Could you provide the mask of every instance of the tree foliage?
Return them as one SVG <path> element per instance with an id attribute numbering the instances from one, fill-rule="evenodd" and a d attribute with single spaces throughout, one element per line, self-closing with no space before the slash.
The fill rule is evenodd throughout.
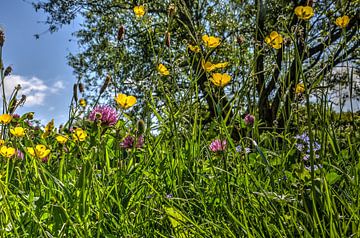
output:
<path id="1" fill-rule="evenodd" d="M 281 128 L 291 115 L 291 104 L 295 97 L 295 88 L 298 82 L 304 82 L 307 89 L 320 95 L 325 94 L 328 87 L 325 79 L 330 77 L 335 67 L 344 63 L 353 66 L 358 63 L 359 31 L 359 0 L 330 1 L 326 0 L 311 1 L 243 0 L 179 0 L 169 1 L 77 0 L 43 0 L 33 4 L 37 10 L 41 9 L 48 13 L 47 23 L 53 31 L 79 17 L 82 21 L 81 30 L 75 33 L 79 43 L 80 53 L 69 55 L 69 62 L 79 80 L 86 84 L 88 98 L 95 99 L 99 96 L 98 92 L 107 74 L 111 76 L 112 84 L 103 98 L 113 97 L 117 92 L 126 92 L 135 94 L 142 99 L 142 105 L 148 100 L 156 100 L 159 106 L 169 100 L 166 95 L 174 96 L 172 100 L 176 110 L 188 111 L 191 115 L 191 108 L 198 107 L 207 115 L 203 122 L 208 122 L 220 113 L 225 117 L 234 118 L 239 114 L 246 112 L 254 112 L 267 125 L 272 125 L 275 120 Z M 224 70 L 232 76 L 231 86 L 214 90 L 209 87 L 209 74 L 202 69 L 201 64 L 202 59 L 218 62 L 229 61 L 229 66 Z M 263 41 L 272 31 L 277 31 L 284 37 L 284 44 L 280 50 L 273 49 Z M 294 13 L 295 7 L 309 5 L 314 8 L 315 15 L 308 21 L 301 20 Z M 204 48 L 201 37 L 205 34 L 221 37 L 223 43 L 215 49 Z M 159 63 L 165 64 L 171 71 L 171 77 L 161 77 L 155 69 Z M 350 16 L 350 21 L 346 28 L 340 28 L 335 24 L 336 18 L 345 15 Z M 137 5 L 144 5 L 147 13 L 141 19 L 135 16 L 132 9 Z M 200 54 L 195 54 L 187 49 L 187 43 L 201 47 Z M 193 86 L 200 90 L 196 99 L 187 96 Z"/>

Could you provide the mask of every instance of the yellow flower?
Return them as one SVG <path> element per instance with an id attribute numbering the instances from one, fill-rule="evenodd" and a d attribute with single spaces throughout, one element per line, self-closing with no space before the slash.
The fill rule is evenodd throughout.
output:
<path id="1" fill-rule="evenodd" d="M 225 73 L 224 74 L 218 73 L 214 73 L 210 79 L 210 80 L 215 86 L 222 87 L 226 86 L 231 80 L 231 76 Z"/>
<path id="2" fill-rule="evenodd" d="M 0 149 L 0 154 L 5 157 L 8 158 L 12 157 L 15 153 L 16 152 L 15 148 L 11 147 L 3 146 Z"/>
<path id="3" fill-rule="evenodd" d="M 0 122 L 1 124 L 5 124 L 5 125 L 11 122 L 12 118 L 12 116 L 8 114 L 4 114 L 0 115 Z"/>
<path id="4" fill-rule="evenodd" d="M 11 128 L 10 131 L 11 134 L 17 137 L 23 137 L 25 134 L 25 129 L 21 127 L 14 127 L 16 128 Z"/>
<path id="5" fill-rule="evenodd" d="M 308 6 L 297 6 L 294 11 L 296 15 L 297 15 L 299 19 L 305 20 L 309 20 L 313 15 L 314 17 L 314 12 L 312 7 Z"/>
<path id="6" fill-rule="evenodd" d="M 187 45 L 187 46 L 189 49 L 190 50 L 193 52 L 198 53 L 200 52 L 200 47 L 196 45 L 194 46 L 190 44 Z"/>
<path id="7" fill-rule="evenodd" d="M 132 96 L 128 96 L 124 94 L 119 94 L 115 99 L 115 100 L 119 106 L 123 108 L 123 109 L 127 109 L 131 107 L 135 104 L 137 100 L 136 101 L 136 97 Z"/>
<path id="8" fill-rule="evenodd" d="M 4 145 L 5 143 L 5 141 L 1 139 L 0 140 L 0 146 Z"/>
<path id="9" fill-rule="evenodd" d="M 163 64 L 159 64 L 157 68 L 157 69 L 160 74 L 164 76 L 168 76 L 170 73 L 168 69 Z"/>
<path id="10" fill-rule="evenodd" d="M 228 62 L 226 62 L 214 64 L 209 61 L 205 62 L 205 60 L 202 60 L 202 66 L 205 71 L 210 72 L 214 70 L 223 68 L 227 66 L 228 64 Z"/>
<path id="11" fill-rule="evenodd" d="M 280 49 L 282 46 L 283 40 L 282 36 L 275 31 L 274 31 L 270 33 L 270 35 L 265 38 L 265 42 L 272 47 L 276 49 Z"/>
<path id="12" fill-rule="evenodd" d="M 335 23 L 337 23 L 335 24 L 341 28 L 344 28 L 349 24 L 350 20 L 350 18 L 346 15 L 342 16 L 344 17 L 339 17 L 337 18 Z"/>
<path id="13" fill-rule="evenodd" d="M 139 6 L 135 6 L 133 10 L 135 15 L 138 17 L 140 17 L 144 16 L 145 12 L 145 7 L 141 5 Z"/>
<path id="14" fill-rule="evenodd" d="M 84 108 L 86 107 L 87 103 L 85 99 L 81 98 L 79 101 L 79 105 Z"/>
<path id="15" fill-rule="evenodd" d="M 204 35 L 203 34 L 202 39 L 207 47 L 212 48 L 214 48 L 220 45 L 220 38 L 212 36 Z"/>
<path id="16" fill-rule="evenodd" d="M 26 149 L 29 154 L 34 157 L 36 157 L 40 159 L 42 159 L 46 157 L 50 154 L 50 149 L 47 149 L 47 147 L 45 145 L 39 144 L 34 147 L 36 148 L 31 147 L 27 147 Z"/>
<path id="17" fill-rule="evenodd" d="M 53 128 L 54 130 L 54 119 L 53 119 L 45 126 L 44 131 L 45 129 L 45 133 L 49 133 L 52 132 Z"/>
<path id="18" fill-rule="evenodd" d="M 298 83 L 296 86 L 295 92 L 296 94 L 300 94 L 304 93 L 305 89 L 304 84 L 302 83 Z"/>
<path id="19" fill-rule="evenodd" d="M 56 138 L 57 142 L 61 144 L 65 144 L 67 142 L 68 138 L 68 137 L 63 135 L 60 135 L 56 136 Z"/>
<path id="20" fill-rule="evenodd" d="M 73 140 L 76 141 L 83 141 L 85 140 L 87 136 L 87 132 L 80 128 L 76 128 L 73 133 Z"/>

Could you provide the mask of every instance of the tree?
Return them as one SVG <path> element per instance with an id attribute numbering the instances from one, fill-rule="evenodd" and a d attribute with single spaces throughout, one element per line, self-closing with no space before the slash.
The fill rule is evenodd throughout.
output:
<path id="1" fill-rule="evenodd" d="M 79 80 L 85 83 L 89 98 L 96 99 L 99 95 L 94 92 L 99 89 L 106 75 L 110 75 L 113 81 L 112 88 L 103 95 L 105 99 L 118 92 L 136 93 L 139 98 L 156 101 L 159 105 L 172 103 L 173 109 L 167 116 L 175 115 L 179 111 L 191 113 L 191 108 L 195 106 L 208 113 L 203 123 L 209 122 L 220 114 L 225 118 L 231 118 L 225 122 L 233 125 L 238 113 L 256 113 L 261 121 L 271 127 L 276 120 L 278 127 L 283 127 L 291 114 L 291 103 L 296 98 L 295 89 L 297 84 L 303 82 L 306 89 L 312 91 L 319 87 L 326 88 L 326 83 L 323 79 L 331 74 L 333 69 L 343 61 L 355 66 L 358 56 L 359 39 L 357 35 L 359 31 L 359 0 L 330 1 L 320 0 L 316 1 L 234 0 L 223 1 L 219 0 L 175 0 L 170 2 L 157 0 L 144 2 L 113 0 L 84 1 L 80 0 L 44 0 L 33 4 L 36 10 L 42 9 L 49 14 L 47 21 L 51 31 L 56 31 L 79 16 L 83 21 L 82 28 L 76 34 L 80 48 L 79 54 L 69 56 L 69 62 Z M 209 85 L 209 74 L 201 67 L 202 60 L 214 62 L 229 61 L 229 66 L 224 71 L 231 73 L 232 81 L 230 87 L 212 89 Z M 297 6 L 312 6 L 316 15 L 306 21 L 301 19 L 293 12 Z M 284 38 L 280 49 L 274 49 L 264 42 L 272 30 L 277 32 Z M 201 40 L 204 34 L 221 37 L 222 41 L 221 45 L 215 48 L 205 48 Z M 171 77 L 160 77 L 156 70 L 158 63 L 164 63 L 171 71 Z M 345 15 L 351 17 L 348 25 L 342 28 L 334 24 L 337 18 Z M 136 17 L 133 12 L 135 5 L 144 5 L 147 13 L 142 17 Z M 200 53 L 194 53 L 187 48 L 187 43 L 200 46 Z M 200 92 L 189 97 L 186 93 L 195 86 Z M 237 138 L 239 128 L 235 126 L 233 136 Z M 171 100 L 166 95 L 174 96 Z"/>

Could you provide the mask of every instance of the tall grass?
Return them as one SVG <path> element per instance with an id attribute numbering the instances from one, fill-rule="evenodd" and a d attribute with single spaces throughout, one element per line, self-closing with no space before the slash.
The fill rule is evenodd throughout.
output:
<path id="1" fill-rule="evenodd" d="M 255 124 L 245 124 L 243 118 L 228 118 L 222 114 L 222 96 L 213 99 L 217 115 L 212 122 L 205 125 L 202 113 L 202 102 L 196 100 L 200 92 L 196 82 L 199 74 L 189 75 L 190 86 L 186 94 L 176 95 L 177 83 L 169 78 L 157 89 L 165 95 L 164 105 L 159 108 L 156 100 L 150 92 L 146 92 L 147 99 L 143 105 L 146 109 L 144 119 L 148 125 L 142 135 L 145 139 L 144 147 L 123 148 L 120 143 L 130 134 L 136 141 L 141 134 L 137 119 L 125 110 L 120 111 L 122 116 L 115 126 L 104 126 L 97 122 L 89 121 L 86 112 L 79 106 L 74 104 L 80 117 L 74 119 L 74 114 L 62 129 L 48 129 L 45 137 L 43 129 L 34 128 L 29 123 L 32 117 L 26 114 L 2 126 L 2 133 L 5 145 L 19 149 L 25 156 L 2 157 L 0 167 L 0 237 L 360 237 L 360 193 L 359 133 L 355 128 L 359 126 L 359 115 L 351 114 L 352 125 L 343 125 L 337 114 L 332 112 L 324 100 L 315 104 L 310 102 L 311 88 L 305 88 L 304 101 L 296 101 L 288 122 L 283 130 L 264 128 L 261 121 L 255 120 Z M 41 143 L 51 149 L 50 157 L 45 161 L 31 155 L 27 149 Z M 209 144 L 216 138 L 227 141 L 226 150 L 214 152 L 209 149 Z M 85 141 L 71 140 L 74 127 L 85 129 L 88 134 Z M 254 96 L 249 92 L 253 85 L 249 80 L 234 96 L 240 98 Z M 26 128 L 26 135 L 18 139 L 8 131 L 15 126 Z M 235 127 L 240 125 L 244 131 L 239 141 L 233 140 L 231 135 Z M 69 135 L 69 140 L 63 145 L 55 139 L 58 134 Z M 3 113 L 10 113 L 6 96 L 3 92 Z M 238 103 L 234 100 L 227 105 L 235 108 L 235 115 L 241 114 Z M 2 89 L 6 83 L 3 66 L 1 68 Z M 297 128 L 293 128 L 290 120 L 296 122 Z M 209 85 L 210 92 L 218 89 Z M 304 151 L 299 150 L 299 144 L 303 145 Z M 195 62 L 189 57 L 190 64 Z M 152 80 L 159 80 L 159 75 Z"/>

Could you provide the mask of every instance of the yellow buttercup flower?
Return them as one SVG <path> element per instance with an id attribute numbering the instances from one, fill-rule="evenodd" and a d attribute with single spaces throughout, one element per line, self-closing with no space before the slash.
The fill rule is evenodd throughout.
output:
<path id="1" fill-rule="evenodd" d="M 295 92 L 297 94 L 301 94 L 305 92 L 305 87 L 303 83 L 299 83 L 296 85 Z"/>
<path id="2" fill-rule="evenodd" d="M 1 124 L 5 124 L 5 125 L 10 123 L 12 119 L 12 116 L 8 114 L 4 114 L 0 115 L 0 122 Z"/>
<path id="3" fill-rule="evenodd" d="M 225 73 L 224 74 L 218 73 L 214 73 L 210 79 L 210 80 L 215 86 L 222 87 L 226 86 L 231 80 L 231 76 Z"/>
<path id="4" fill-rule="evenodd" d="M 76 141 L 85 141 L 85 140 L 87 136 L 87 132 L 80 128 L 76 128 L 73 133 L 73 140 Z"/>
<path id="5" fill-rule="evenodd" d="M 50 153 L 51 152 L 49 148 L 48 150 L 47 147 L 45 145 L 39 144 L 34 147 L 36 148 L 31 147 L 27 147 L 26 149 L 29 154 L 34 157 L 36 157 L 40 159 L 42 159 L 48 156 Z"/>
<path id="6" fill-rule="evenodd" d="M 25 136 L 25 129 L 22 127 L 14 127 L 16 128 L 11 128 L 10 131 L 11 134 L 17 137 L 21 137 Z"/>
<path id="7" fill-rule="evenodd" d="M 63 144 L 65 144 L 67 142 L 68 138 L 68 137 L 63 135 L 59 135 L 54 139 L 56 139 L 58 143 Z"/>
<path id="8" fill-rule="evenodd" d="M 135 15 L 138 17 L 140 17 L 144 16 L 145 12 L 145 7 L 141 5 L 139 6 L 135 6 L 133 10 Z"/>
<path id="9" fill-rule="evenodd" d="M 265 42 L 272 47 L 276 49 L 280 49 L 282 46 L 283 40 L 282 36 L 275 31 L 274 31 L 270 33 L 270 35 L 265 38 Z"/>
<path id="10" fill-rule="evenodd" d="M 194 46 L 190 44 L 188 44 L 187 47 L 188 47 L 190 51 L 197 53 L 201 52 L 200 51 L 200 47 L 196 45 Z"/>
<path id="11" fill-rule="evenodd" d="M 217 69 L 225 68 L 228 64 L 228 62 L 226 62 L 214 64 L 209 61 L 205 62 L 205 60 L 202 60 L 202 66 L 205 71 L 210 72 Z"/>
<path id="12" fill-rule="evenodd" d="M 81 98 L 79 101 L 79 105 L 84 108 L 85 106 L 86 108 L 87 103 L 85 99 Z"/>
<path id="13" fill-rule="evenodd" d="M 339 17 L 337 18 L 335 23 L 337 23 L 335 24 L 341 28 L 344 28 L 349 24 L 350 20 L 350 19 L 347 15 L 343 15 L 345 16 Z"/>
<path id="14" fill-rule="evenodd" d="M 297 7 L 296 7 L 294 11 L 298 18 L 304 20 L 308 20 L 312 17 L 314 16 L 314 12 L 312 7 L 308 6 L 299 6 Z"/>
<path id="15" fill-rule="evenodd" d="M 13 157 L 11 156 L 15 155 L 16 150 L 13 147 L 1 146 L 0 150 L 0 154 L 5 157 L 8 158 Z"/>
<path id="16" fill-rule="evenodd" d="M 159 64 L 157 68 L 157 69 L 160 74 L 164 76 L 168 76 L 170 73 L 168 69 L 163 64 Z"/>
<path id="17" fill-rule="evenodd" d="M 202 39 L 207 47 L 212 48 L 214 48 L 220 45 L 221 42 L 220 41 L 221 39 L 217 37 L 205 35 L 204 36 L 203 34 Z"/>
<path id="18" fill-rule="evenodd" d="M 119 94 L 115 99 L 115 100 L 119 106 L 123 108 L 123 109 L 127 109 L 131 107 L 135 104 L 137 100 L 136 101 L 136 97 L 132 96 L 128 96 L 124 94 Z"/>
<path id="19" fill-rule="evenodd" d="M 5 141 L 1 139 L 0 140 L 0 146 L 4 145 L 5 143 Z"/>

